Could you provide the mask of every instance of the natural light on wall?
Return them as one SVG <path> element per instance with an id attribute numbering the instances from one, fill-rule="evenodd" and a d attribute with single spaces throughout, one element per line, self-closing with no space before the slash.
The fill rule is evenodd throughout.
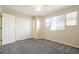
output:
<path id="1" fill-rule="evenodd" d="M 69 26 L 77 25 L 77 12 L 73 12 L 66 14 L 66 25 Z"/>
<path id="2" fill-rule="evenodd" d="M 38 17 L 36 17 L 36 27 L 37 33 L 40 29 L 40 21 Z"/>

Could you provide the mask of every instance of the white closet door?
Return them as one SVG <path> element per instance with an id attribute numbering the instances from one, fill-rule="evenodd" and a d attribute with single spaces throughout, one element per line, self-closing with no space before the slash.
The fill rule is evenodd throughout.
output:
<path id="1" fill-rule="evenodd" d="M 6 14 L 2 14 L 2 45 L 3 45 L 15 42 L 15 16 L 10 15 Z"/>
<path id="2" fill-rule="evenodd" d="M 31 38 L 31 33 L 32 29 L 31 25 L 32 27 L 32 22 L 30 18 L 29 17 L 25 18 L 20 17 L 16 17 L 16 41 L 23 40 L 29 38 Z"/>

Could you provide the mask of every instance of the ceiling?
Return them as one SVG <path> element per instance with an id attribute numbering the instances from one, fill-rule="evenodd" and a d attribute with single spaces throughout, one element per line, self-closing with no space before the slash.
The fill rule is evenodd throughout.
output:
<path id="1" fill-rule="evenodd" d="M 36 11 L 34 7 L 33 9 L 34 5 L 3 5 L 2 7 L 1 5 L 3 12 L 16 13 L 25 15 L 30 16 L 45 16 L 57 11 L 61 9 L 63 9 L 69 7 L 69 5 L 41 5 L 42 7 L 41 6 L 40 11 Z"/>

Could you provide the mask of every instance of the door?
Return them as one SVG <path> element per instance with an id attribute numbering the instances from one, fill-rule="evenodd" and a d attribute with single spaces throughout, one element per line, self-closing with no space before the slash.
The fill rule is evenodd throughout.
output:
<path id="1" fill-rule="evenodd" d="M 0 12 L 0 47 L 2 44 L 2 16 Z"/>
<path id="2" fill-rule="evenodd" d="M 3 26 L 2 33 L 2 45 L 3 45 L 15 42 L 15 16 L 3 13 L 2 16 L 2 28 Z"/>
<path id="3" fill-rule="evenodd" d="M 32 26 L 31 28 L 32 25 L 31 18 L 27 17 L 29 18 L 16 17 L 16 41 L 22 40 L 26 39 L 31 38 L 31 33 L 32 29 L 31 31 Z"/>

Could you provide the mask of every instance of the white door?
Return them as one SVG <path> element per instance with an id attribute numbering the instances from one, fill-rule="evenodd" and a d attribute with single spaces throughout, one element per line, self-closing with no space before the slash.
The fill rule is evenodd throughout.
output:
<path id="1" fill-rule="evenodd" d="M 2 31 L 2 45 L 8 44 L 14 42 L 15 42 L 15 16 L 10 15 L 6 14 L 3 13 L 2 16 L 2 28 L 3 26 Z"/>
<path id="2" fill-rule="evenodd" d="M 2 16 L 0 12 L 0 47 L 2 44 Z"/>
<path id="3" fill-rule="evenodd" d="M 31 36 L 32 26 L 31 28 L 32 24 L 31 19 L 29 18 L 16 17 L 16 41 L 27 39 L 31 37 Z"/>

